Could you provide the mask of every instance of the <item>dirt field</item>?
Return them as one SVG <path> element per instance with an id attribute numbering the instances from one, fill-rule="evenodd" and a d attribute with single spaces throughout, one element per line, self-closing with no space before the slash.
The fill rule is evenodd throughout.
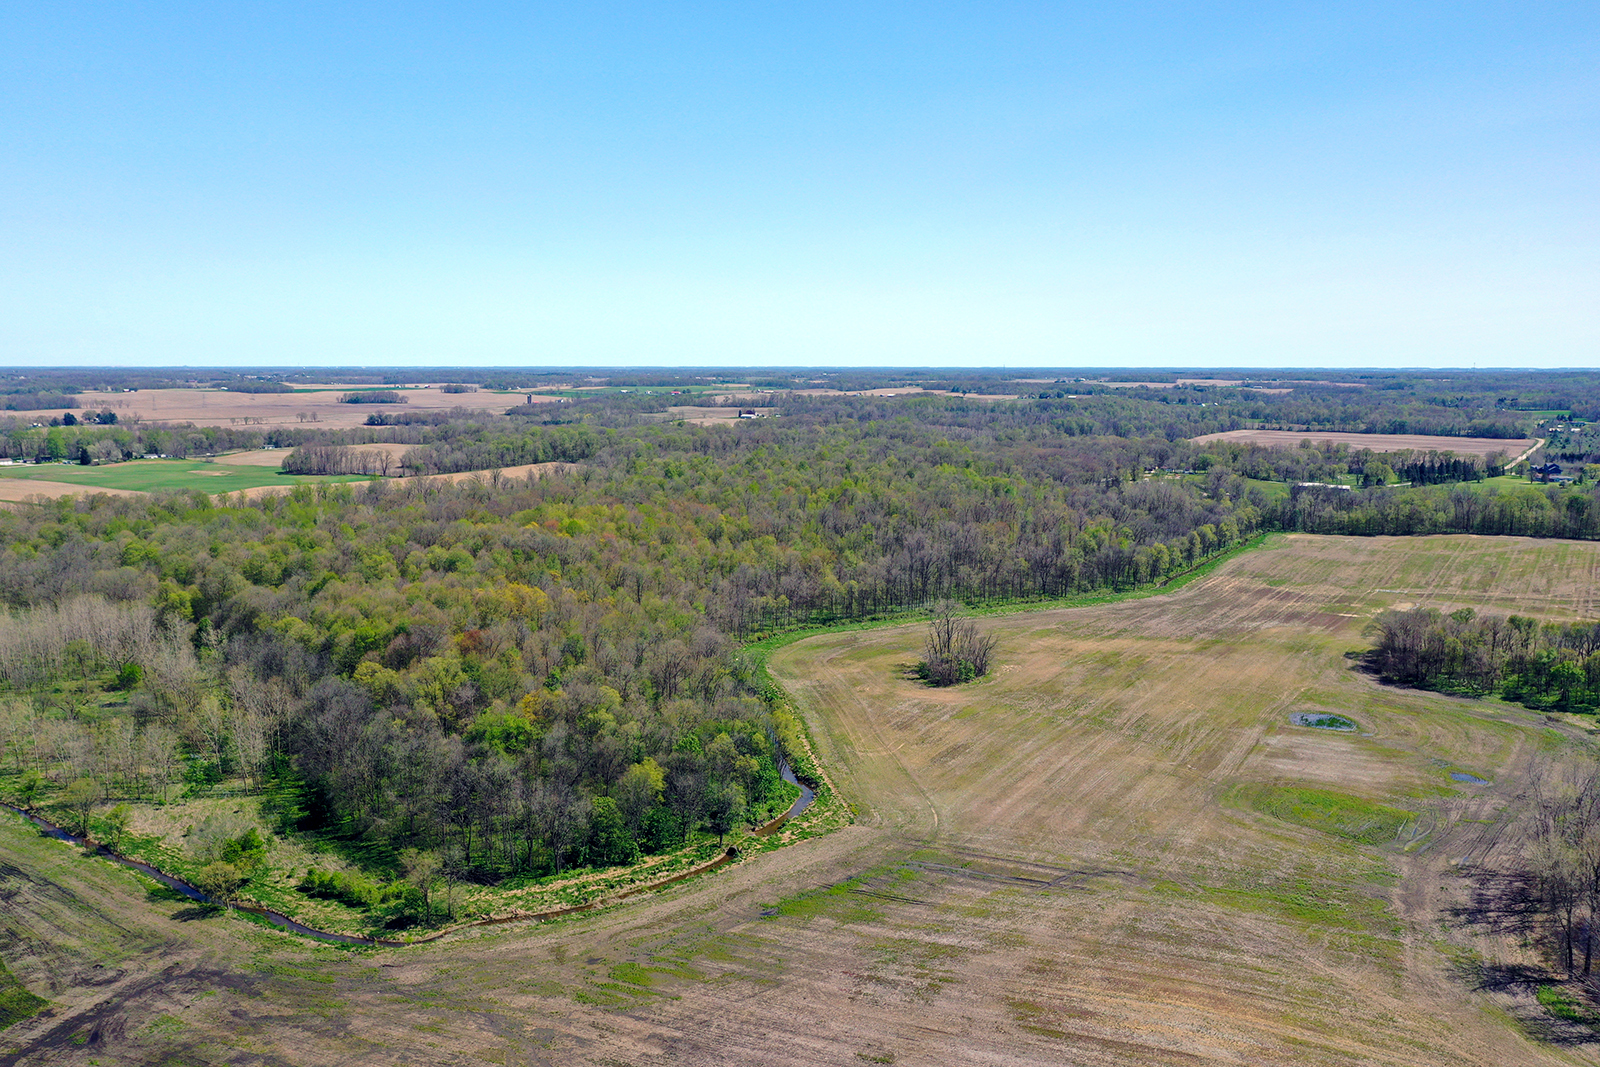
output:
<path id="1" fill-rule="evenodd" d="M 24 502 L 42 498 L 53 499 L 71 494 L 102 493 L 119 496 L 145 496 L 141 491 L 94 487 L 47 480 L 27 480 L 0 478 L 0 502 Z"/>
<path id="2" fill-rule="evenodd" d="M 1368 434 L 1315 431 L 1235 430 L 1201 436 L 1191 439 L 1201 443 L 1214 440 L 1228 440 L 1274 447 L 1297 447 L 1301 441 L 1309 440 L 1315 443 L 1345 444 L 1354 449 L 1364 448 L 1379 452 L 1390 452 L 1405 449 L 1425 451 L 1450 451 L 1460 455 L 1486 456 L 1494 452 L 1504 453 L 1509 461 L 1537 447 L 1540 442 L 1530 439 L 1502 439 L 1409 435 Z"/>
<path id="3" fill-rule="evenodd" d="M 472 410 L 483 409 L 498 415 L 513 405 L 526 403 L 528 393 L 479 392 L 461 394 L 445 393 L 436 386 L 403 389 L 405 404 L 339 404 L 338 397 L 353 387 L 332 384 L 313 392 L 251 394 L 205 389 L 147 389 L 132 393 L 84 395 L 83 405 L 97 410 L 109 407 L 123 418 L 137 416 L 148 422 L 191 422 L 197 425 L 242 425 L 243 418 L 259 419 L 261 425 L 298 425 L 344 428 L 363 425 L 367 417 L 376 412 L 434 411 L 460 407 Z M 557 402 L 558 398 L 534 394 L 533 403 Z"/>
<path id="4" fill-rule="evenodd" d="M 778 650 L 771 667 L 805 709 L 836 785 L 859 809 L 858 824 L 606 912 L 542 927 L 498 927 L 425 947 L 359 953 L 320 948 L 231 919 L 204 918 L 127 875 L 0 821 L 0 957 L 54 1011 L 5 1031 L 6 1063 L 108 1064 L 153 1062 L 639 1064 L 1361 1064 L 1496 1067 L 1600 1061 L 1600 1037 L 1587 1028 L 1555 1023 L 1536 1003 L 1525 930 L 1476 927 L 1486 874 L 1504 865 L 1533 768 L 1580 730 L 1509 706 L 1379 687 L 1347 660 L 1372 612 L 1403 603 L 1519 609 L 1549 618 L 1593 613 L 1600 545 L 1491 538 L 1359 539 L 1282 536 L 1170 596 L 985 620 L 1000 640 L 996 675 L 960 691 L 933 691 L 908 677 L 921 626 L 819 636 Z M 1339 712 L 1361 728 L 1345 735 L 1291 724 L 1296 711 Z M 1453 783 L 1455 768 L 1489 779 L 1487 786 Z"/>

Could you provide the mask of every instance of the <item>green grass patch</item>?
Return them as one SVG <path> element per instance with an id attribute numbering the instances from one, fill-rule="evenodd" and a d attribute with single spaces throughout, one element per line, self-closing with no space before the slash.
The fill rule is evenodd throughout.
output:
<path id="1" fill-rule="evenodd" d="M 1600 1012 L 1579 1002 L 1565 991 L 1555 986 L 1545 985 L 1538 989 L 1536 995 L 1538 1001 L 1551 1016 L 1561 1020 L 1591 1026 L 1600 1025 Z"/>
<path id="2" fill-rule="evenodd" d="M 1369 845 L 1385 844 L 1394 840 L 1415 817 L 1412 813 L 1363 798 L 1327 790 L 1295 786 L 1273 786 L 1269 787 L 1241 787 L 1235 791 L 1237 801 L 1254 810 L 1278 819 Z"/>
<path id="3" fill-rule="evenodd" d="M 854 878 L 838 884 L 809 891 L 768 906 L 763 917 L 769 919 L 781 916 L 808 920 L 823 917 L 829 918 L 840 924 L 870 922 L 882 919 L 882 913 L 852 891 L 862 886 L 864 879 Z"/>
<path id="4" fill-rule="evenodd" d="M 48 1002 L 27 990 L 6 968 L 0 960 L 0 1031 L 33 1015 L 45 1006 Z"/>
<path id="5" fill-rule="evenodd" d="M 629 961 L 621 963 L 610 969 L 609 976 L 614 981 L 647 988 L 652 987 L 655 981 L 655 974 L 649 969 L 637 963 Z"/>
<path id="6" fill-rule="evenodd" d="M 136 460 L 104 466 L 83 466 L 75 464 L 50 464 L 10 468 L 0 471 L 0 477 L 13 480 L 41 480 L 100 488 L 150 492 L 164 490 L 198 490 L 213 494 L 266 486 L 294 485 L 303 483 L 365 481 L 367 476 L 293 476 L 263 467 L 210 463 L 203 460 Z"/>

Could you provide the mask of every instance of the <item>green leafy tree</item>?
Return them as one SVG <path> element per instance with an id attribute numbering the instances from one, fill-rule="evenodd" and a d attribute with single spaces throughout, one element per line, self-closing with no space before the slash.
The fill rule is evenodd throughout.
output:
<path id="1" fill-rule="evenodd" d="M 227 903 L 236 899 L 238 892 L 248 880 L 247 875 L 235 865 L 218 859 L 195 871 L 192 884 L 215 903 Z"/>

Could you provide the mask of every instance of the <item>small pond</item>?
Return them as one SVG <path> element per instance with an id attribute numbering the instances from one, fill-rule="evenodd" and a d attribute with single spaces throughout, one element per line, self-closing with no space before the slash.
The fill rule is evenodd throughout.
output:
<path id="1" fill-rule="evenodd" d="M 1457 770 L 1450 772 L 1450 776 L 1454 781 L 1472 784 L 1490 784 L 1488 780 L 1482 778 L 1467 772 Z"/>
<path id="2" fill-rule="evenodd" d="M 1328 713 L 1297 712 L 1290 715 L 1291 722 L 1295 725 L 1341 732 L 1353 732 L 1357 730 L 1357 724 L 1344 716 Z"/>

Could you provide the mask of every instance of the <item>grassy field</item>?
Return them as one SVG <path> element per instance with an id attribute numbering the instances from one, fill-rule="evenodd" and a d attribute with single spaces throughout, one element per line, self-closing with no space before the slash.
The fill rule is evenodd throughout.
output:
<path id="1" fill-rule="evenodd" d="M 74 464 L 51 464 L 0 468 L 0 479 L 11 481 L 36 481 L 129 491 L 186 490 L 197 489 L 211 494 L 269 486 L 293 485 L 304 482 L 366 481 L 362 476 L 294 476 L 282 474 L 276 469 L 244 464 L 169 459 L 165 460 L 137 460 L 104 466 L 82 466 Z"/>
<path id="2" fill-rule="evenodd" d="M 1486 895 L 1515 858 L 1534 775 L 1551 758 L 1588 752 L 1588 727 L 1504 705 L 1380 687 L 1352 664 L 1372 614 L 1404 603 L 1516 610 L 1549 618 L 1595 617 L 1600 545 L 1491 538 L 1372 539 L 1277 536 L 1167 596 L 981 619 L 1000 640 L 995 674 L 971 687 L 933 691 L 909 675 L 923 634 L 918 624 L 810 637 L 773 650 L 769 666 L 806 714 L 824 767 L 857 823 L 616 908 L 539 927 L 504 926 L 405 950 L 335 951 L 192 908 L 1 818 L 0 957 L 51 1010 L 14 1024 L 1 1039 L 15 1063 L 274 1063 L 1249 1064 L 1522 1065 L 1600 1062 L 1586 998 L 1548 974 L 1536 923 L 1486 923 Z M 1296 713 L 1344 716 L 1358 727 L 1346 733 L 1295 725 Z M 1458 768 L 1489 780 L 1481 786 L 1451 781 Z"/>

